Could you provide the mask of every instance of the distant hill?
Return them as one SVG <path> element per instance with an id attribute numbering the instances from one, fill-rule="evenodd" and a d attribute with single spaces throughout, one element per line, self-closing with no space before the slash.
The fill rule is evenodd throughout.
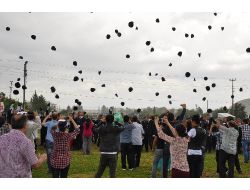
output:
<path id="1" fill-rule="evenodd" d="M 236 103 L 239 103 L 245 106 L 246 107 L 245 110 L 248 114 L 249 116 L 250 112 L 250 97 L 249 99 L 245 99 L 238 102 Z"/>

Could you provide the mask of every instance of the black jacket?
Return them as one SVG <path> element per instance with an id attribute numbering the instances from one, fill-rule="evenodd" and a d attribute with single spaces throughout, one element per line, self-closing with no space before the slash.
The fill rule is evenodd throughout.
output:
<path id="1" fill-rule="evenodd" d="M 99 125 L 99 127 L 94 129 L 95 131 L 99 133 L 100 139 L 100 152 L 117 152 L 119 151 L 120 141 L 120 133 L 125 129 L 123 128 L 125 127 L 116 125 L 108 124 L 101 124 L 103 125 Z"/>

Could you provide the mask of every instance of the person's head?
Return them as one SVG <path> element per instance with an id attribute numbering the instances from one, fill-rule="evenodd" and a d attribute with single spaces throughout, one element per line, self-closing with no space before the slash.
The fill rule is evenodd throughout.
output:
<path id="1" fill-rule="evenodd" d="M 249 119 L 247 118 L 245 119 L 243 119 L 243 123 L 245 124 L 249 124 Z"/>
<path id="2" fill-rule="evenodd" d="M 78 111 L 78 116 L 80 117 L 84 117 L 84 112 L 80 111 L 79 113 Z"/>
<path id="3" fill-rule="evenodd" d="M 100 120 L 102 120 L 100 119 L 104 116 L 101 114 L 99 114 L 97 119 Z"/>
<path id="4" fill-rule="evenodd" d="M 237 126 L 235 122 L 231 120 L 231 121 L 228 122 L 228 127 L 232 127 L 233 128 Z"/>
<path id="5" fill-rule="evenodd" d="M 106 120 L 107 124 L 112 124 L 114 121 L 114 116 L 112 114 L 108 114 L 107 116 L 106 114 Z"/>
<path id="6" fill-rule="evenodd" d="M 208 115 L 206 112 L 205 115 L 204 113 L 202 118 L 204 119 L 202 120 L 207 120 L 209 116 Z"/>
<path id="7" fill-rule="evenodd" d="M 57 113 L 53 113 L 51 117 L 52 117 L 52 120 L 57 120 L 58 118 L 58 114 Z"/>
<path id="8" fill-rule="evenodd" d="M 67 121 L 65 120 L 59 120 L 58 124 L 58 128 L 60 132 L 65 132 L 67 128 Z"/>
<path id="9" fill-rule="evenodd" d="M 185 126 L 181 124 L 178 124 L 175 129 L 176 129 L 176 131 L 179 137 L 186 137 L 187 135 Z"/>
<path id="10" fill-rule="evenodd" d="M 192 127 L 196 127 L 199 126 L 200 122 L 200 116 L 198 114 L 194 114 L 196 115 L 193 115 L 191 119 L 192 125 Z"/>
<path id="11" fill-rule="evenodd" d="M 168 120 L 168 113 L 165 113 L 161 115 L 162 120 L 165 124 Z"/>
<path id="12" fill-rule="evenodd" d="M 11 120 L 11 123 L 12 129 L 20 130 L 25 133 L 27 130 L 27 117 L 24 115 L 14 115 Z"/>
<path id="13" fill-rule="evenodd" d="M 27 116 L 28 120 L 32 120 L 31 121 L 35 119 L 35 117 L 34 112 L 30 111 L 28 113 L 27 111 Z"/>
<path id="14" fill-rule="evenodd" d="M 175 118 L 173 113 L 169 112 L 167 113 L 167 117 L 169 121 L 169 122 L 173 122 Z M 165 114 L 164 113 L 164 115 L 165 115 Z"/>
<path id="15" fill-rule="evenodd" d="M 234 120 L 234 118 L 230 116 L 228 117 L 227 118 L 228 123 L 229 122 Z"/>
<path id="16" fill-rule="evenodd" d="M 138 122 L 138 117 L 137 116 L 133 116 L 132 118 L 132 122 Z"/>
<path id="17" fill-rule="evenodd" d="M 91 119 L 88 117 L 87 116 L 86 123 L 86 128 L 88 129 L 90 127 Z"/>
<path id="18" fill-rule="evenodd" d="M 129 122 L 130 119 L 128 115 L 125 115 L 123 118 L 123 119 L 125 123 Z"/>

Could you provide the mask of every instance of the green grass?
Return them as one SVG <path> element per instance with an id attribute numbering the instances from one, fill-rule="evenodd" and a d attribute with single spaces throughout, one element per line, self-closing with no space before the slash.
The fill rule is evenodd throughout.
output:
<path id="1" fill-rule="evenodd" d="M 81 151 L 72 151 L 72 158 L 68 178 L 93 178 L 98 167 L 99 161 L 99 152 L 97 147 L 94 144 L 93 146 L 91 155 L 83 155 Z M 132 171 L 123 171 L 121 168 L 121 162 L 119 154 L 117 170 L 116 174 L 117 178 L 149 178 L 151 173 L 151 169 L 153 158 L 153 152 L 142 152 L 140 167 Z M 216 173 L 216 169 L 215 152 L 206 154 L 205 163 L 205 167 L 203 177 L 207 177 L 212 178 L 219 177 Z M 52 176 L 47 173 L 47 164 L 45 164 L 40 168 L 33 171 L 33 178 L 48 178 Z M 242 159 L 242 155 L 240 155 L 240 161 L 243 174 L 239 175 L 235 170 L 235 177 L 250 177 L 250 163 L 248 164 L 243 163 Z M 103 177 L 108 177 L 108 169 L 107 167 Z M 39 148 L 40 153 L 44 152 L 44 148 Z"/>

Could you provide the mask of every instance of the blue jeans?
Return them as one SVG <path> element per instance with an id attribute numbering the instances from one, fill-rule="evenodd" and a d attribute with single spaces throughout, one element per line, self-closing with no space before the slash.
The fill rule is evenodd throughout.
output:
<path id="1" fill-rule="evenodd" d="M 244 159 L 244 161 L 247 162 L 249 161 L 249 152 L 250 144 L 250 140 L 242 140 L 242 144 Z"/>
<path id="2" fill-rule="evenodd" d="M 151 176 L 152 178 L 156 178 L 157 174 L 157 167 L 159 162 L 163 157 L 163 149 L 156 149 L 155 151 L 153 163 Z"/>
<path id="3" fill-rule="evenodd" d="M 47 157 L 48 171 L 51 172 L 52 172 L 52 167 L 50 161 L 50 159 L 53 148 L 54 143 L 48 140 L 46 140 L 46 149 Z"/>
<path id="4" fill-rule="evenodd" d="M 90 154 L 91 149 L 92 137 L 83 137 L 83 145 L 82 146 L 84 155 L 85 154 Z"/>

